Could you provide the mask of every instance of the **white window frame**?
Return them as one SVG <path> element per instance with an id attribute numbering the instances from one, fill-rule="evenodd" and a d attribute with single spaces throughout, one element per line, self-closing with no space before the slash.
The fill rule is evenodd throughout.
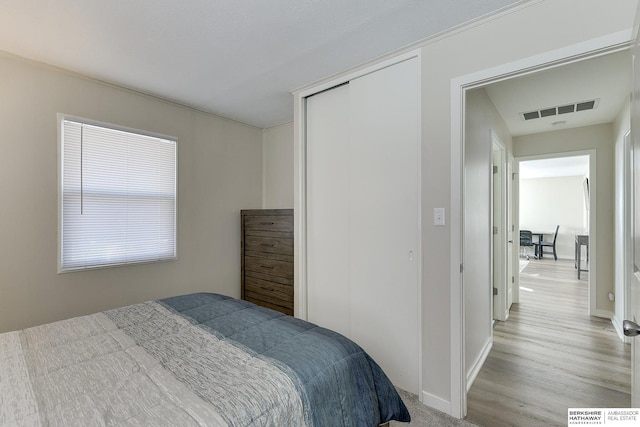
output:
<path id="1" fill-rule="evenodd" d="M 178 196 L 177 192 L 178 180 L 178 140 L 174 137 L 106 123 L 70 115 L 58 113 L 57 117 L 58 121 L 58 195 L 58 273 L 64 273 L 122 266 L 171 261 L 177 259 L 177 227 L 178 221 L 177 216 Z M 64 203 L 64 135 L 64 121 L 70 121 L 92 126 L 154 138 L 165 140 L 174 144 L 175 153 L 174 158 L 175 164 L 174 169 L 175 173 L 173 182 L 174 184 L 173 193 L 175 197 L 175 202 L 173 206 L 173 251 L 172 255 L 150 256 L 143 259 L 127 260 L 121 260 L 113 262 L 93 262 L 79 266 L 64 266 Z"/>

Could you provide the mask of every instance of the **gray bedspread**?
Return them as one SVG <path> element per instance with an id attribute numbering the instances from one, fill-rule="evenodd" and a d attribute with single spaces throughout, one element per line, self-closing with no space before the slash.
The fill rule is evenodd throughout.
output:
<path id="1" fill-rule="evenodd" d="M 306 322 L 246 302 L 215 294 L 199 293 L 143 303 L 0 335 L 0 426 L 372 426 L 391 420 L 409 421 L 407 409 L 381 369 L 361 348 L 341 335 Z"/>

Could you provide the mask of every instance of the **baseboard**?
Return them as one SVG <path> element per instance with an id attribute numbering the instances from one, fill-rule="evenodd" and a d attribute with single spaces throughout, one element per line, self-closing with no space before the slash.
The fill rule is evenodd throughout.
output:
<path id="1" fill-rule="evenodd" d="M 611 319 L 612 324 L 621 341 L 627 344 L 631 344 L 631 338 L 624 335 L 622 324 L 623 324 L 623 320 L 620 319 L 614 315 Z"/>
<path id="2" fill-rule="evenodd" d="M 593 315 L 597 317 L 605 318 L 610 320 L 615 330 L 622 342 L 629 344 L 630 342 L 629 337 L 624 336 L 622 325 L 622 320 L 617 318 L 613 312 L 605 310 L 597 310 Z"/>
<path id="3" fill-rule="evenodd" d="M 439 397 L 423 391 L 422 394 L 422 403 L 427 406 L 434 408 L 449 415 L 453 414 L 451 413 L 451 402 L 446 400 Z"/>
<path id="4" fill-rule="evenodd" d="M 486 360 L 492 348 L 493 340 L 491 336 L 487 341 L 482 351 L 474 363 L 472 367 L 469 371 L 467 375 L 466 387 L 468 392 L 480 371 Z"/>
<path id="5" fill-rule="evenodd" d="M 598 317 L 608 319 L 610 320 L 613 319 L 614 315 L 614 313 L 610 311 L 606 310 L 598 310 L 598 309 L 591 315 Z"/>

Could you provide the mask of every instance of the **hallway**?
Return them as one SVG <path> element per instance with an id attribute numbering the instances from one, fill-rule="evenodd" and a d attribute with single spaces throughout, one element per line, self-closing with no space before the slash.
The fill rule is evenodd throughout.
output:
<path id="1" fill-rule="evenodd" d="M 494 329 L 494 343 L 490 355 L 468 394 L 468 409 L 467 420 L 486 427 L 514 426 L 567 425 L 567 408 L 614 407 L 628 407 L 630 403 L 630 346 L 622 343 L 609 320 L 587 316 L 587 282 L 585 273 L 578 281 L 573 262 L 566 260 L 532 260 L 520 274 L 520 303 L 512 306 L 509 319 L 505 322 L 499 322 Z"/>

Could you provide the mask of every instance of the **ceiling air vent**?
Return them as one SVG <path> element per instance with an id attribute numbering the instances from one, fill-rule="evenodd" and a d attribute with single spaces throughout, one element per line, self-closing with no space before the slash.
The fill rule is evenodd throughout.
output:
<path id="1" fill-rule="evenodd" d="M 568 104 L 570 105 L 566 105 L 557 107 L 558 113 L 559 114 L 561 114 L 572 113 L 576 111 L 576 104 Z"/>
<path id="2" fill-rule="evenodd" d="M 582 111 L 594 109 L 596 101 L 594 100 L 592 101 L 583 102 L 576 104 L 576 111 Z"/>
<path id="3" fill-rule="evenodd" d="M 586 101 L 563 105 L 555 107 L 546 108 L 528 112 L 520 113 L 521 117 L 524 121 L 545 117 L 549 117 L 564 114 L 590 110 L 597 107 L 599 99 Z"/>
<path id="4" fill-rule="evenodd" d="M 540 116 L 542 117 L 546 117 L 553 116 L 557 114 L 555 106 L 554 108 L 550 108 L 542 110 L 540 110 Z"/>

